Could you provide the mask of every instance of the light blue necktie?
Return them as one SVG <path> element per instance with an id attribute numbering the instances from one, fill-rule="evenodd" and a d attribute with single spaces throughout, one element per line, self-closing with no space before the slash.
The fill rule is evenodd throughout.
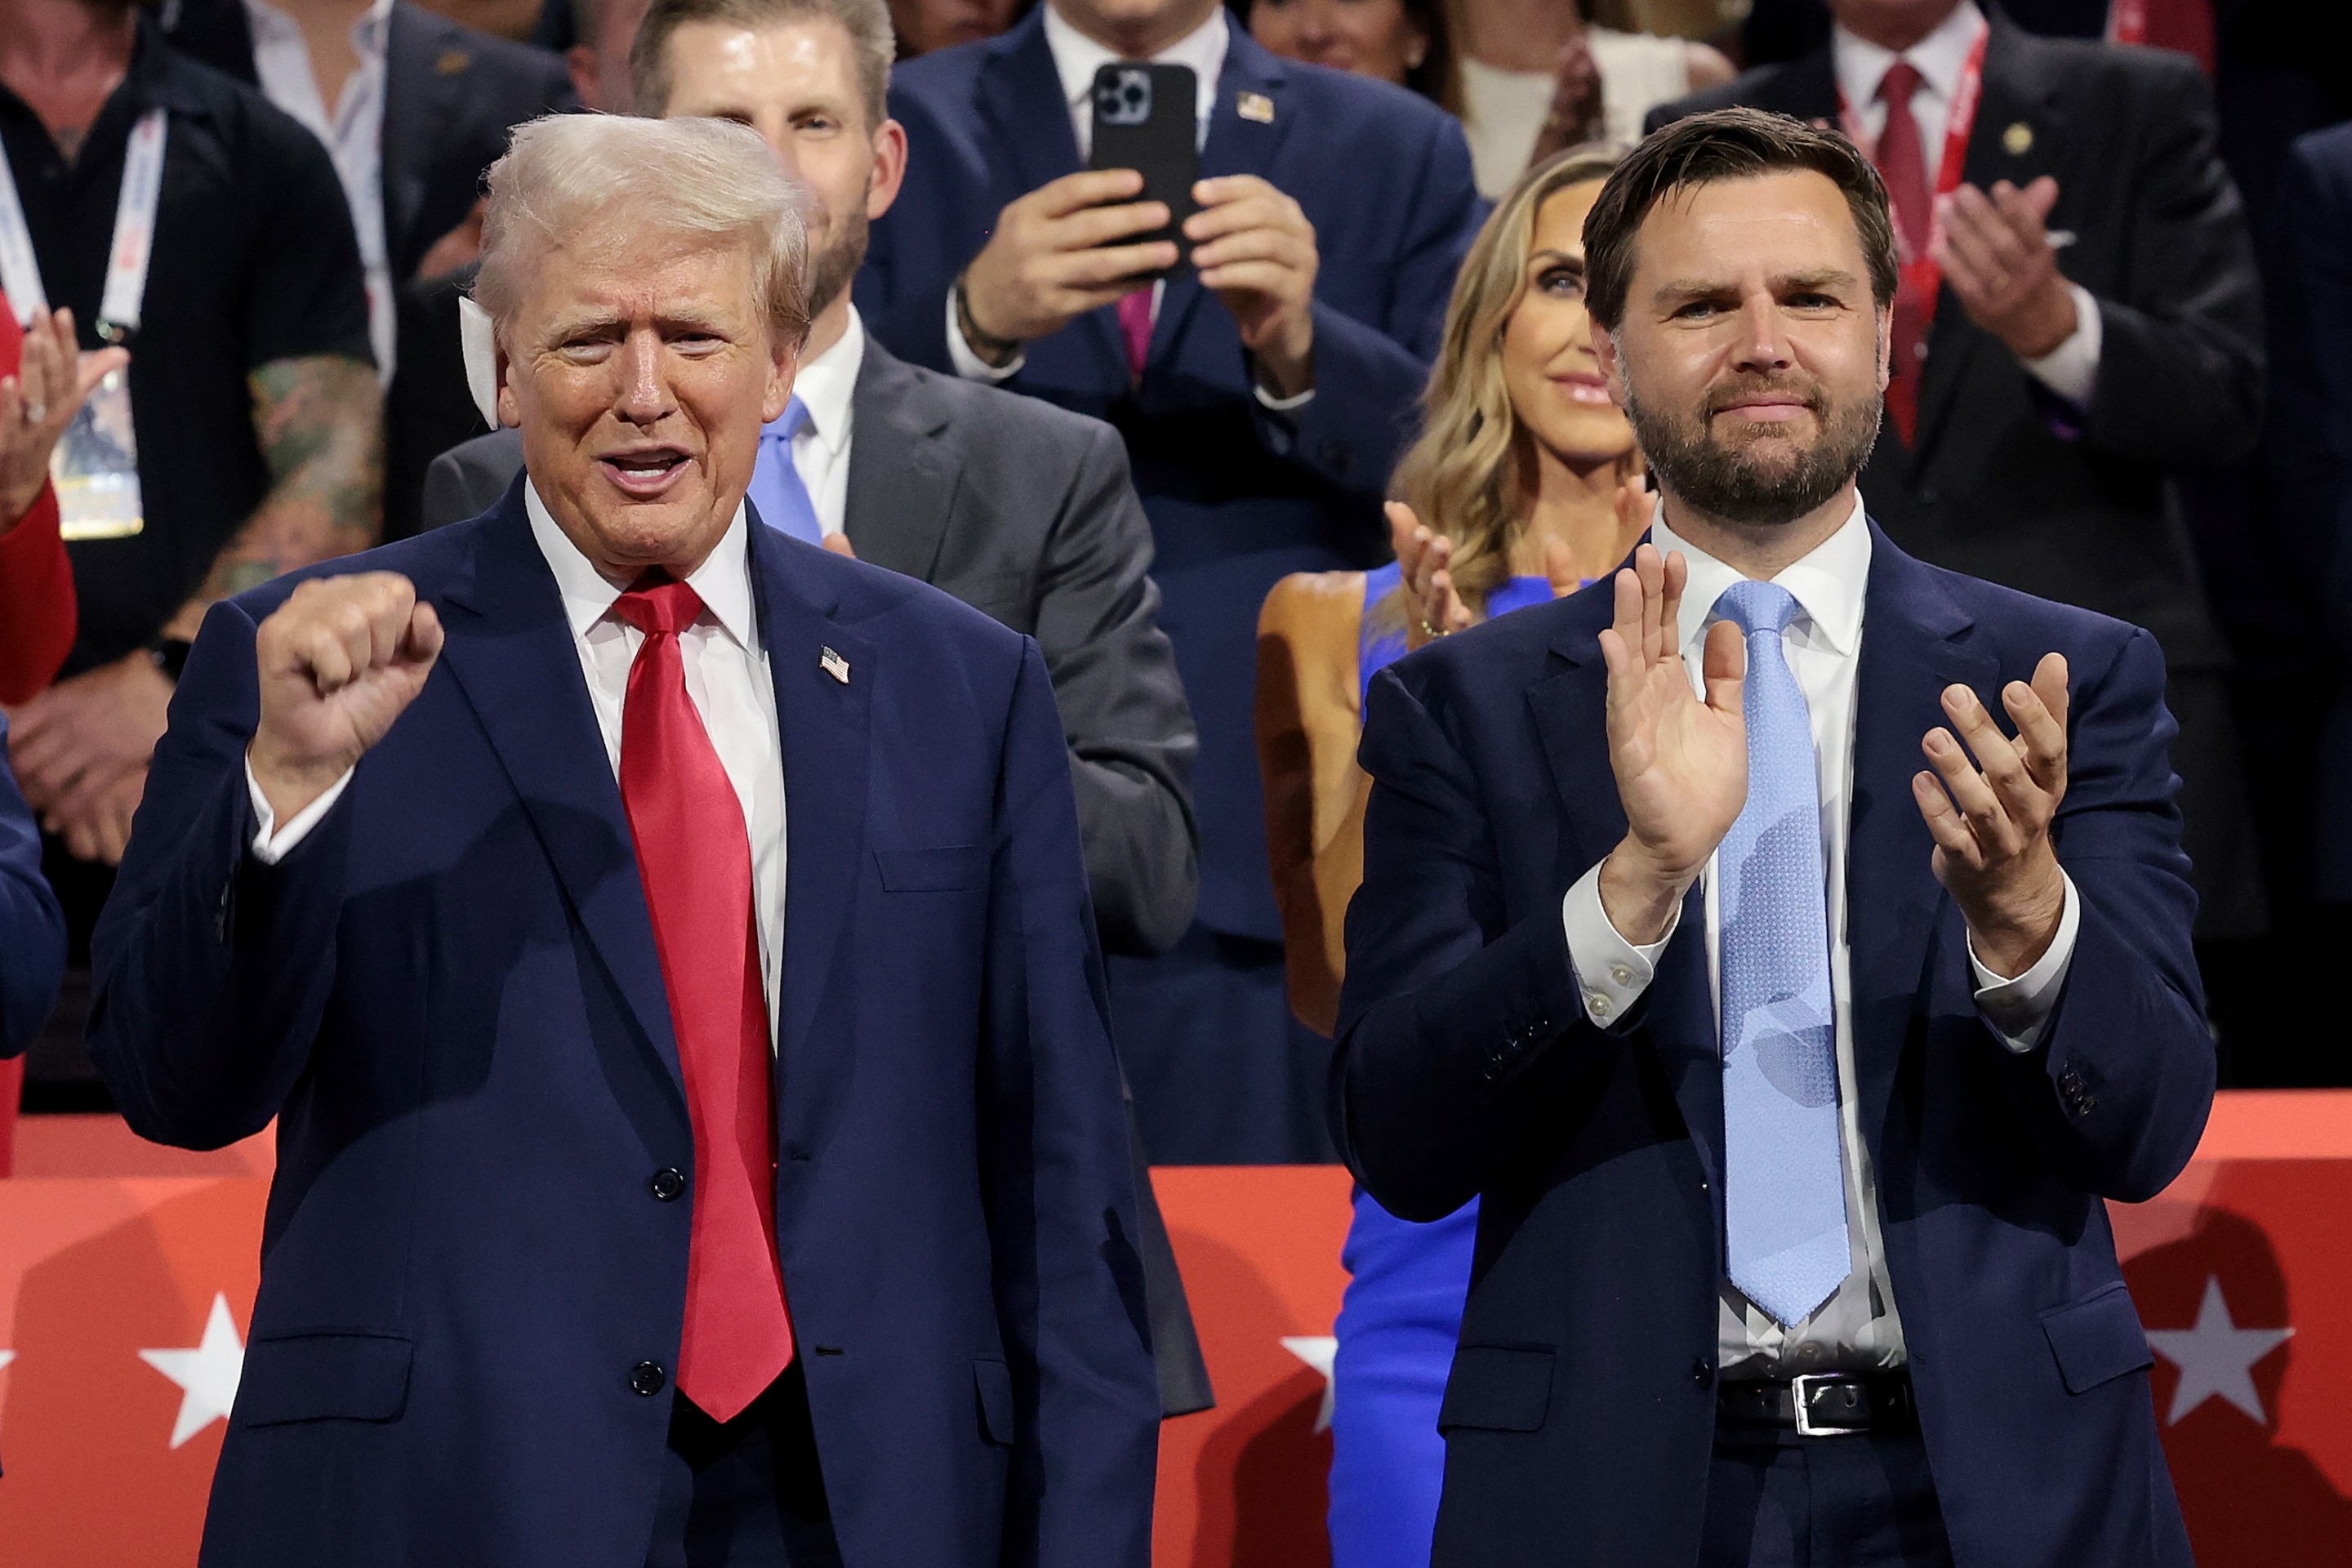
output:
<path id="1" fill-rule="evenodd" d="M 783 416 L 762 427 L 752 479 L 747 493 L 762 523 L 811 544 L 821 544 L 824 534 L 812 500 L 793 459 L 793 438 L 808 424 L 809 413 L 800 395 L 793 395 Z"/>
<path id="2" fill-rule="evenodd" d="M 1719 848 L 1714 892 L 1720 915 L 1721 1035 L 1726 1136 L 1726 1209 L 1729 1279 L 1744 1295 L 1785 1327 L 1800 1323 L 1837 1290 L 1852 1269 L 1838 1118 L 1838 1090 L 1818 770 L 1806 699 L 1787 661 L 1781 632 L 1799 612 L 1790 592 L 1769 583 L 1741 581 L 1722 593 L 1714 608 L 1745 633 L 1748 653 L 1744 700 L 1748 761 L 1748 800 Z"/>

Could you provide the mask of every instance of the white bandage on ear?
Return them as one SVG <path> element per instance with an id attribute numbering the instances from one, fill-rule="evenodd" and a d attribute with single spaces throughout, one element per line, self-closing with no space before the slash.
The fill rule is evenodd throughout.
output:
<path id="1" fill-rule="evenodd" d="M 500 428 L 497 395 L 499 386 L 494 327 L 491 316 L 471 298 L 461 295 L 458 302 L 461 345 L 467 386 L 474 403 L 491 430 Z"/>

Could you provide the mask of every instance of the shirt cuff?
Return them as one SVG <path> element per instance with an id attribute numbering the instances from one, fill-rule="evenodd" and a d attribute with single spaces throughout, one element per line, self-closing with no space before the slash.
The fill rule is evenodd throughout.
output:
<path id="1" fill-rule="evenodd" d="M 2025 369 L 2051 392 L 2078 408 L 2088 409 L 2094 396 L 2103 345 L 2103 323 L 2097 301 L 2081 284 L 2069 284 L 2076 312 L 2076 330 L 2046 355 L 2022 361 Z"/>
<path id="2" fill-rule="evenodd" d="M 1002 367 L 990 364 L 980 357 L 966 340 L 959 318 L 954 289 L 951 285 L 946 296 L 946 336 L 950 361 L 959 377 L 999 384 L 1016 374 L 1025 365 L 1025 351 Z"/>
<path id="3" fill-rule="evenodd" d="M 251 851 L 263 865 L 275 865 L 293 850 L 335 805 L 353 776 L 355 769 L 347 769 L 330 787 L 280 828 L 276 826 L 275 815 L 254 773 L 248 758 L 246 763 L 246 779 L 257 826 Z"/>
<path id="4" fill-rule="evenodd" d="M 1569 891 L 1563 900 L 1563 921 L 1569 955 L 1588 1018 L 1598 1027 L 1610 1028 L 1623 1021 L 1654 978 L 1656 961 L 1678 927 L 1681 910 L 1677 905 L 1662 937 L 1646 946 L 1631 943 L 1617 931 L 1602 906 L 1598 885 L 1601 868 L 1597 863 Z"/>
<path id="5" fill-rule="evenodd" d="M 2036 1047 L 2068 971 L 2080 926 L 2080 900 L 2075 885 L 2062 870 L 2064 900 L 2059 927 L 2046 952 L 2024 973 L 2006 980 L 1988 968 L 1978 956 L 1971 935 L 1967 944 L 1975 984 L 1974 999 L 1982 1016 L 2012 1052 L 2024 1055 Z"/>

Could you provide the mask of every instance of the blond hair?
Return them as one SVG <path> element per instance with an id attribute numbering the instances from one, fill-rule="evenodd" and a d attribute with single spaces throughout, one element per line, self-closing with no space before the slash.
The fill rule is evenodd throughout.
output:
<path id="1" fill-rule="evenodd" d="M 759 134 L 736 123 L 708 120 L 667 121 L 591 114 L 563 114 L 533 120 L 515 130 L 509 152 L 489 168 L 476 297 L 505 335 L 546 255 L 558 248 L 614 248 L 648 235 L 715 247 L 739 244 L 751 254 L 754 295 L 762 302 L 772 334 L 781 342 L 803 341 L 810 319 L 806 291 L 806 237 L 799 193 Z"/>
<path id="2" fill-rule="evenodd" d="M 1424 393 L 1423 432 L 1400 461 L 1391 489 L 1432 531 L 1454 542 L 1450 575 L 1466 605 L 1482 614 L 1486 595 L 1508 578 L 1513 548 L 1528 525 L 1531 499 L 1523 494 L 1524 437 L 1508 391 L 1500 347 L 1507 324 L 1528 289 L 1528 263 L 1538 216 L 1546 200 L 1569 186 L 1606 179 L 1626 155 L 1617 145 L 1595 143 L 1568 149 L 1525 171 L 1501 199 L 1476 237 L 1457 275 L 1437 361 Z"/>

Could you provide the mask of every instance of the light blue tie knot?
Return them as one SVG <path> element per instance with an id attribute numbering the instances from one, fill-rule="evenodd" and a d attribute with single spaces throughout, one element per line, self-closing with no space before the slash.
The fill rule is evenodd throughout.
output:
<path id="1" fill-rule="evenodd" d="M 793 459 L 793 438 L 809 424 L 809 410 L 799 395 L 793 395 L 783 414 L 762 428 L 748 497 L 762 523 L 813 545 L 822 542 L 823 530 L 809 493 Z"/>
<path id="2" fill-rule="evenodd" d="M 1748 760 L 1748 791 L 1743 808 L 1718 849 L 1713 897 L 1718 912 L 1724 1092 L 1727 1270 L 1734 1286 L 1782 1325 L 1797 1325 L 1836 1292 L 1852 1268 L 1838 1120 L 1838 1089 L 1818 767 L 1806 697 L 1788 662 L 1782 635 L 1801 608 L 1788 590 L 1769 583 L 1743 580 L 1722 592 L 1714 610 L 1747 633 L 1748 656 L 1743 699 Z"/>
<path id="3" fill-rule="evenodd" d="M 1781 633 L 1801 611 L 1798 602 L 1789 591 L 1773 583 L 1744 579 L 1725 589 L 1716 601 L 1715 610 L 1736 625 L 1750 638 L 1763 631 Z"/>

